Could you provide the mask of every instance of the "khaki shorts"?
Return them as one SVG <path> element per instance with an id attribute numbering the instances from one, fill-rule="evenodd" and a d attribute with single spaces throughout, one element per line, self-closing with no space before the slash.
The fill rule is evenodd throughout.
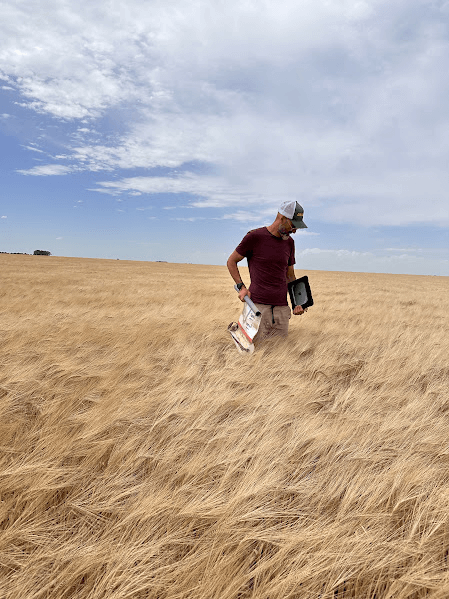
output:
<path id="1" fill-rule="evenodd" d="M 268 337 L 277 335 L 282 336 L 288 336 L 289 321 L 291 317 L 291 310 L 289 306 L 274 306 L 262 304 L 255 304 L 261 313 L 261 320 L 258 332 L 254 338 L 256 343 Z"/>

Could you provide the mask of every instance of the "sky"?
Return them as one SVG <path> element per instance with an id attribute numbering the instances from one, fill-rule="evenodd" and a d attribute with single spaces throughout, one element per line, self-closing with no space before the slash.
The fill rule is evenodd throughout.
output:
<path id="1" fill-rule="evenodd" d="M 103 0 L 6 0 L 0 7 L 0 251 L 33 253 L 38 248 L 59 256 L 223 264 L 249 229 L 272 224 L 281 201 L 296 200 L 303 206 L 306 229 L 295 234 L 297 276 L 308 270 L 376 272 L 449 276 L 449 0 L 129 0 L 120 2 Z"/>

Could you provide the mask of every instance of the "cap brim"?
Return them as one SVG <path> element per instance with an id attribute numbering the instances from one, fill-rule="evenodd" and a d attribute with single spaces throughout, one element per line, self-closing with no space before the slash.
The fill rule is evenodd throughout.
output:
<path id="1" fill-rule="evenodd" d="M 308 228 L 306 224 L 301 220 L 296 220 L 298 221 L 292 220 L 291 219 L 292 224 L 295 229 L 301 229 Z"/>

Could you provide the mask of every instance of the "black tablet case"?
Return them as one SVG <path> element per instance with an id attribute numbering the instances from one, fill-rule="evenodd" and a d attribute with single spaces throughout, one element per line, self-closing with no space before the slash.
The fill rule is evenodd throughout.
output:
<path id="1" fill-rule="evenodd" d="M 304 309 L 313 305 L 313 300 L 309 283 L 308 276 L 304 276 L 289 283 L 288 284 L 288 290 L 292 307 L 292 309 L 299 305 Z"/>

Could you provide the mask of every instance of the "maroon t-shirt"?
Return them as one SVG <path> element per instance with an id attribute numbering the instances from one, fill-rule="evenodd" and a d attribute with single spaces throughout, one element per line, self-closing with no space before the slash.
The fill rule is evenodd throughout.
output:
<path id="1" fill-rule="evenodd" d="M 246 235 L 236 249 L 239 254 L 247 258 L 251 280 L 250 291 L 252 300 L 256 303 L 283 306 L 288 305 L 287 298 L 287 266 L 295 264 L 295 248 L 293 239 L 284 240 L 271 234 L 265 226 L 251 231 Z"/>

